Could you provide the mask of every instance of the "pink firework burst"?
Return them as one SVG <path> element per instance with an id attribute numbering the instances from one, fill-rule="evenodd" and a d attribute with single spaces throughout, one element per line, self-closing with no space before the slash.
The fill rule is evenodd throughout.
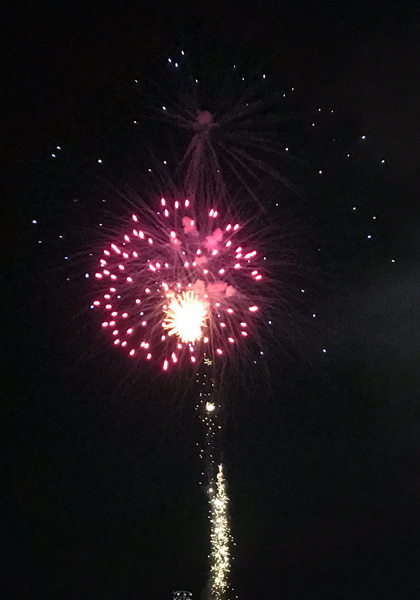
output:
<path id="1" fill-rule="evenodd" d="M 102 326 L 115 346 L 122 348 L 129 356 L 157 361 L 165 371 L 175 365 L 196 364 L 206 357 L 212 360 L 222 359 L 250 337 L 255 327 L 254 322 L 258 317 L 263 275 L 258 265 L 260 256 L 247 237 L 246 228 L 222 215 L 216 207 L 201 212 L 188 200 L 167 201 L 162 197 L 158 211 L 151 215 L 146 211 L 143 219 L 138 215 L 132 214 L 131 229 L 104 249 L 99 261 L 100 266 L 95 275 L 95 284 L 98 289 L 93 305 L 102 315 Z"/>

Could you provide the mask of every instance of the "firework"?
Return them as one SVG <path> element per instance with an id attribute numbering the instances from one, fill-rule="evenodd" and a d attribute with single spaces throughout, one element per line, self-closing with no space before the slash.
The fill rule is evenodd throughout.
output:
<path id="1" fill-rule="evenodd" d="M 224 600 L 228 587 L 228 576 L 230 569 L 230 553 L 229 548 L 231 539 L 228 515 L 228 507 L 229 499 L 226 492 L 226 488 L 223 473 L 223 466 L 219 465 L 216 481 L 216 490 L 210 489 L 211 531 L 211 561 L 210 586 L 211 598 L 214 600 Z"/>
<path id="2" fill-rule="evenodd" d="M 130 357 L 140 357 L 158 362 L 165 371 L 175 364 L 193 364 L 207 356 L 212 360 L 223 358 L 252 335 L 259 312 L 263 275 L 258 265 L 260 257 L 258 252 L 251 244 L 247 228 L 221 214 L 217 207 L 200 211 L 189 199 L 170 202 L 163 198 L 157 211 L 142 211 L 142 218 L 133 213 L 131 229 L 103 250 L 95 277 L 98 290 L 93 304 L 102 314 L 101 324 L 114 345 L 125 350 Z"/>

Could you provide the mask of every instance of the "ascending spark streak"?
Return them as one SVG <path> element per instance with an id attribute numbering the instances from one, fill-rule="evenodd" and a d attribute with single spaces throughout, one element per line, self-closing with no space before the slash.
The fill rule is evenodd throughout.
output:
<path id="1" fill-rule="evenodd" d="M 223 466 L 219 465 L 216 484 L 216 492 L 210 501 L 211 513 L 211 594 L 212 600 L 224 600 L 228 586 L 228 574 L 230 570 L 230 560 L 229 543 L 231 537 L 228 516 L 228 505 L 229 499 L 226 493 L 225 482 L 223 476 Z"/>

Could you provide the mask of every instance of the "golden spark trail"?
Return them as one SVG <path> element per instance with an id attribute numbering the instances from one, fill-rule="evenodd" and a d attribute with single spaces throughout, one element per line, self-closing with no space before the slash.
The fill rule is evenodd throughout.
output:
<path id="1" fill-rule="evenodd" d="M 223 465 L 219 465 L 219 468 L 216 480 L 216 490 L 210 498 L 211 520 L 211 552 L 210 557 L 211 561 L 210 574 L 210 590 L 212 600 L 225 600 L 228 588 L 228 576 L 230 569 L 230 544 L 231 538 L 228 514 L 228 507 L 229 499 L 227 495 L 223 473 Z"/>

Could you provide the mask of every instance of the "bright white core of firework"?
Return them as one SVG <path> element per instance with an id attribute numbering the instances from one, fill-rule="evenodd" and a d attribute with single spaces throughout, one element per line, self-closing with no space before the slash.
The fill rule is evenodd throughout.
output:
<path id="1" fill-rule="evenodd" d="M 192 343 L 198 341 L 202 336 L 207 314 L 207 310 L 206 306 L 193 291 L 188 291 L 172 297 L 166 310 L 166 315 L 163 324 L 164 328 L 168 330 L 168 335 L 175 335 L 180 338 L 183 343 Z"/>

